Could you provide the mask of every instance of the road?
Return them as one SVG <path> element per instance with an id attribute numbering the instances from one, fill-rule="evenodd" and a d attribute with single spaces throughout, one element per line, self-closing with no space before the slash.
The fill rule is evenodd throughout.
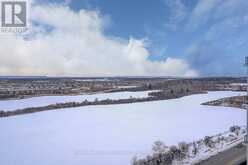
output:
<path id="1" fill-rule="evenodd" d="M 246 158 L 246 147 L 244 145 L 240 144 L 240 145 L 234 147 L 228 150 L 218 154 L 218 155 L 213 156 L 208 159 L 201 162 L 195 165 L 239 165 L 244 162 L 245 162 Z"/>

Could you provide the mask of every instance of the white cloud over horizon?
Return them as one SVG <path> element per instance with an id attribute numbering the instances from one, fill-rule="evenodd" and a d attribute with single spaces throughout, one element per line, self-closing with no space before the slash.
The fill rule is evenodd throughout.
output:
<path id="1" fill-rule="evenodd" d="M 144 39 L 137 39 L 130 37 L 130 39 L 126 40 L 113 36 L 106 36 L 104 33 L 105 21 L 103 16 L 97 11 L 81 10 L 77 13 L 64 5 L 53 4 L 47 5 L 36 5 L 32 6 L 31 18 L 32 22 L 31 32 L 24 36 L 8 35 L 4 35 L 0 37 L 0 52 L 1 56 L 0 67 L 0 75 L 37 75 L 60 76 L 186 76 L 191 77 L 198 76 L 198 72 L 190 67 L 186 60 L 169 57 L 161 61 L 153 61 L 149 60 L 150 53 L 146 47 L 146 43 Z"/>

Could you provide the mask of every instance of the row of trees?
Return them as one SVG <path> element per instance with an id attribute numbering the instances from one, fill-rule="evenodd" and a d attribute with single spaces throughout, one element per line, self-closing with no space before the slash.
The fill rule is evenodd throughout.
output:
<path id="1" fill-rule="evenodd" d="M 189 155 L 188 156 L 189 150 L 189 144 L 188 144 L 184 142 L 179 143 L 177 146 L 173 146 L 169 147 L 164 144 L 164 143 L 160 141 L 156 141 L 153 145 L 152 150 L 153 148 L 153 156 L 149 155 L 145 158 L 143 159 L 139 159 L 139 160 L 135 157 L 133 160 L 132 164 L 135 165 L 167 165 L 172 164 L 172 163 L 174 160 L 181 161 L 187 158 Z"/>
<path id="2" fill-rule="evenodd" d="M 125 104 L 139 102 L 144 102 L 158 100 L 160 99 L 156 97 L 151 97 L 137 98 L 131 97 L 127 99 L 119 99 L 111 100 L 113 99 L 98 100 L 97 98 L 93 101 L 83 100 L 85 101 L 79 102 L 74 102 L 58 103 L 45 106 L 37 107 L 31 107 L 20 109 L 19 109 L 12 111 L 8 111 L 0 110 L 0 117 L 6 117 L 24 114 L 45 111 L 58 109 L 69 108 L 79 107 L 93 105 L 101 105 L 120 104 Z"/>
<path id="3" fill-rule="evenodd" d="M 152 155 L 148 155 L 147 157 L 142 159 L 138 159 L 137 157 L 134 157 L 132 161 L 132 165 L 170 165 L 174 163 L 172 162 L 179 162 L 187 159 L 188 158 L 196 157 L 199 153 L 201 149 L 215 149 L 218 145 L 222 144 L 221 147 L 223 147 L 223 144 L 229 140 L 227 139 L 234 139 L 230 137 L 238 136 L 241 134 L 245 134 L 244 130 L 242 131 L 241 132 L 241 127 L 237 126 L 233 126 L 228 130 L 232 133 L 228 135 L 230 136 L 225 137 L 220 134 L 217 136 L 207 136 L 204 138 L 196 142 L 190 143 L 188 144 L 184 142 L 179 143 L 177 146 L 166 146 L 163 142 L 159 141 L 155 142 L 152 147 L 153 153 Z"/>

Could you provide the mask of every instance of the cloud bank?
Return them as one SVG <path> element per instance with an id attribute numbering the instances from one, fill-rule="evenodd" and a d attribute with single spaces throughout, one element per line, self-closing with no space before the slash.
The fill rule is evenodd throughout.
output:
<path id="1" fill-rule="evenodd" d="M 21 36 L 13 35 L 4 35 L 0 37 L 0 52 L 1 56 L 0 65 L 0 75 L 38 75 L 61 76 L 149 76 L 197 76 L 198 72 L 190 67 L 185 60 L 169 57 L 161 61 L 153 61 L 149 60 L 150 53 L 146 47 L 146 42 L 142 39 L 136 39 L 131 37 L 127 40 L 112 36 L 106 36 L 104 33 L 104 28 L 106 24 L 104 17 L 97 11 L 81 10 L 77 13 L 64 5 L 55 4 L 43 5 L 32 5 L 31 16 L 31 30 L 26 34 Z"/>

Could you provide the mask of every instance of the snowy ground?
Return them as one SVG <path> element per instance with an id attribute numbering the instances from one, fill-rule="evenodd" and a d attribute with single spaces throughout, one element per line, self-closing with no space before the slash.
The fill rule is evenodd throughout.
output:
<path id="1" fill-rule="evenodd" d="M 153 142 L 159 140 L 163 141 L 168 145 L 172 145 L 182 141 L 191 142 L 202 138 L 207 135 L 214 135 L 228 130 L 230 126 L 237 125 L 245 125 L 246 116 L 244 111 L 235 108 L 202 106 L 200 103 L 221 98 L 239 95 L 245 93 L 237 92 L 211 92 L 208 94 L 199 94 L 171 100 L 130 104 L 118 105 L 92 106 L 44 112 L 6 118 L 0 118 L 0 164 L 13 165 L 17 164 L 20 165 L 45 165 L 71 165 L 128 165 L 135 154 L 142 154 L 150 153 Z"/>
<path id="2" fill-rule="evenodd" d="M 81 102 L 85 100 L 86 99 L 89 101 L 93 101 L 97 98 L 98 100 L 111 99 L 125 99 L 130 98 L 130 96 L 137 98 L 146 97 L 148 97 L 148 93 L 154 91 L 143 91 L 139 92 L 122 92 L 106 93 L 102 93 L 89 95 L 85 95 L 65 96 L 48 96 L 34 97 L 25 99 L 15 100 L 6 100 L 0 101 L 0 110 L 7 111 L 11 111 L 24 108 L 33 107 L 47 106 L 48 105 L 57 103 L 74 102 Z"/>

